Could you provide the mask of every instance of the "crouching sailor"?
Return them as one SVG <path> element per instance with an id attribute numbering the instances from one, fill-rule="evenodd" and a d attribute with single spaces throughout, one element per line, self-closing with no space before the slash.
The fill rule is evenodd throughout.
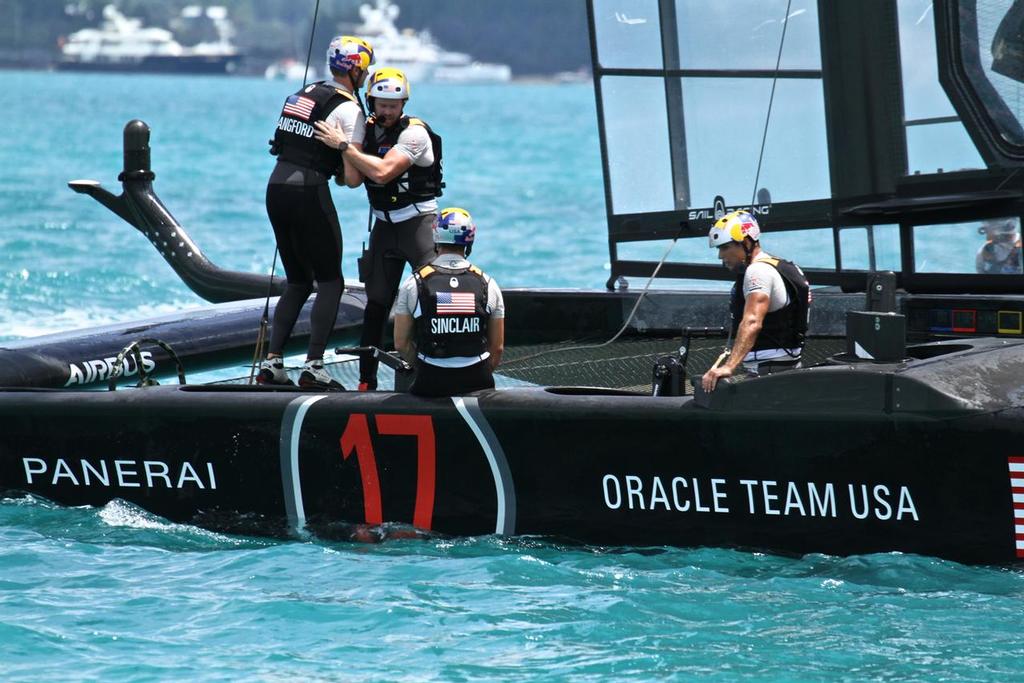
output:
<path id="1" fill-rule="evenodd" d="M 493 372 L 500 363 L 504 342 L 504 303 L 498 284 L 466 259 L 474 243 L 476 228 L 469 213 L 460 208 L 443 209 L 433 231 L 436 257 L 432 262 L 419 268 L 402 284 L 394 309 L 394 339 L 397 350 L 416 367 L 416 376 L 410 392 L 422 396 L 450 396 L 494 387 Z"/>
<path id="2" fill-rule="evenodd" d="M 763 375 L 799 367 L 808 325 L 810 294 L 807 279 L 796 264 L 767 254 L 759 247 L 760 229 L 755 217 L 745 211 L 733 211 L 720 218 L 709 231 L 709 246 L 718 249 L 718 256 L 724 265 L 736 275 L 730 302 L 733 345 L 730 355 L 721 364 L 711 368 L 701 379 L 704 391 L 712 391 L 720 378 L 732 376 L 741 363 L 748 373 Z"/>

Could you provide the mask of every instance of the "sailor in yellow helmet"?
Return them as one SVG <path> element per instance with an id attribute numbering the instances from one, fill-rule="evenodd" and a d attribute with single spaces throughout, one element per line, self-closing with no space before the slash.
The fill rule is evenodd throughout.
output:
<path id="1" fill-rule="evenodd" d="M 705 391 L 713 391 L 719 379 L 731 376 L 743 365 L 746 371 L 756 374 L 768 374 L 799 367 L 807 328 L 810 298 L 808 282 L 800 268 L 791 262 L 771 256 L 760 248 L 760 228 L 754 216 L 747 211 L 737 210 L 718 219 L 709 232 L 709 246 L 718 249 L 718 257 L 736 276 L 730 300 L 732 349 L 728 356 L 705 373 L 701 384 Z"/>
<path id="2" fill-rule="evenodd" d="M 257 379 L 260 384 L 291 384 L 282 361 L 282 353 L 298 317 L 316 282 L 317 294 L 311 313 L 310 336 L 306 362 L 299 379 L 299 385 L 324 388 L 339 387 L 323 369 L 323 355 L 329 335 L 333 330 L 344 282 L 341 271 L 342 238 L 339 222 L 327 182 L 334 175 L 350 187 L 358 187 L 363 178 L 356 169 L 343 166 L 337 151 L 314 139 L 314 124 L 319 123 L 342 130 L 355 147 L 362 143 L 365 129 L 365 114 L 357 94 L 374 62 L 373 49 L 367 41 L 354 36 L 338 36 L 331 41 L 327 51 L 327 63 L 332 80 L 311 83 L 285 99 L 270 150 L 278 159 L 268 183 L 266 203 L 288 284 L 275 309 L 267 357 L 261 364 Z"/>
<path id="3" fill-rule="evenodd" d="M 415 269 L 429 262 L 434 254 L 433 227 L 437 210 L 436 198 L 442 195 L 441 139 L 424 120 L 409 116 L 404 109 L 410 95 L 410 85 L 404 73 L 394 68 L 384 67 L 374 72 L 367 83 L 366 96 L 371 115 L 367 121 L 364 145 L 359 149 L 351 145 L 346 134 L 324 123 L 317 123 L 317 139 L 332 147 L 340 148 L 347 168 L 352 166 L 362 174 L 375 221 L 369 239 L 369 245 L 360 260 L 360 276 L 365 285 L 367 297 L 361 341 L 362 345 L 380 346 L 390 309 L 396 295 L 405 263 Z M 374 390 L 377 385 L 377 359 L 367 355 L 360 358 L 360 390 Z"/>
<path id="4" fill-rule="evenodd" d="M 419 268 L 403 283 L 394 307 L 394 336 L 396 347 L 407 360 L 415 364 L 417 370 L 411 393 L 424 396 L 450 396 L 494 387 L 493 371 L 500 364 L 504 343 L 504 304 L 501 291 L 496 282 L 466 259 L 475 243 L 476 227 L 471 215 L 462 208 L 453 207 L 442 210 L 433 232 L 437 253 L 432 262 Z"/>

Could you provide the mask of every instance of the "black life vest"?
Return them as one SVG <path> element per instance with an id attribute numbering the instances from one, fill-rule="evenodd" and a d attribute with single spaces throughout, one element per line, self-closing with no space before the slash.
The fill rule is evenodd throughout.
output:
<path id="1" fill-rule="evenodd" d="M 317 82 L 307 86 L 287 98 L 283 107 L 271 145 L 271 153 L 288 162 L 318 171 L 328 176 L 334 175 L 342 170 L 342 157 L 340 152 L 316 140 L 313 136 L 315 132 L 313 124 L 317 121 L 324 121 L 335 108 L 347 100 L 361 104 L 354 94 L 325 82 Z"/>
<path id="2" fill-rule="evenodd" d="M 475 266 L 461 269 L 451 269 L 428 264 L 416 271 L 414 275 L 418 290 L 418 298 L 421 315 L 416 319 L 415 336 L 418 351 L 427 357 L 442 358 L 480 356 L 488 350 L 487 327 L 490 315 L 487 308 L 488 288 L 487 281 L 481 270 Z"/>
<path id="3" fill-rule="evenodd" d="M 382 136 L 378 138 L 376 132 L 375 118 L 371 116 L 367 121 L 363 152 L 381 158 L 397 144 L 399 136 L 409 125 L 420 125 L 425 128 L 429 136 L 434 158 L 433 164 L 428 167 L 412 165 L 402 174 L 386 184 L 378 184 L 366 178 L 364 182 L 371 206 L 380 211 L 393 211 L 441 196 L 444 185 L 442 178 L 442 140 L 425 121 L 417 118 L 405 116 L 394 126 L 384 129 Z"/>
<path id="4" fill-rule="evenodd" d="M 782 277 L 788 296 L 788 303 L 776 311 L 768 312 L 764 319 L 761 330 L 751 350 L 803 348 L 808 327 L 809 306 L 810 302 L 809 285 L 805 276 L 797 265 L 784 259 L 760 257 L 753 262 L 767 263 L 776 269 Z M 739 275 L 732 288 L 730 301 L 732 333 L 735 340 L 745 307 L 745 299 L 743 295 L 743 276 Z"/>

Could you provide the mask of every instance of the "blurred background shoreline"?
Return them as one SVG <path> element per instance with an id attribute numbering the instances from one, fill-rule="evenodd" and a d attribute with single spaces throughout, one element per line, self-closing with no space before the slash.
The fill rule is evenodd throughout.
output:
<path id="1" fill-rule="evenodd" d="M 30 0 L 0 0 L 0 69 L 50 70 L 67 68 L 69 63 L 95 67 L 87 70 L 133 70 L 130 63 L 143 55 L 231 55 L 228 73 L 253 76 L 282 73 L 284 67 L 304 64 L 316 0 L 217 0 L 213 3 L 193 0 L 77 0 L 41 3 Z M 323 48 L 335 34 L 379 32 L 366 37 L 385 43 L 385 58 L 432 64 L 428 79 L 461 81 L 466 77 L 491 82 L 513 79 L 534 82 L 590 79 L 585 3 L 574 0 L 523 0 L 513 3 L 496 0 L 430 0 L 426 2 L 379 0 L 320 0 L 311 65 L 323 68 Z M 110 61 L 121 61 L 121 68 L 109 69 Z M 480 66 L 503 67 L 496 70 L 480 70 Z"/>

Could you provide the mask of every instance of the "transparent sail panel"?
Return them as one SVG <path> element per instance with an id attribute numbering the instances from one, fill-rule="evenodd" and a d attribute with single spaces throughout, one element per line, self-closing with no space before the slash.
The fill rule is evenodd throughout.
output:
<path id="1" fill-rule="evenodd" d="M 835 258 L 833 242 L 833 232 L 831 228 L 818 228 L 791 232 L 766 232 L 761 235 L 760 244 L 763 250 L 774 256 L 794 261 L 799 267 L 835 269 Z"/>
<path id="2" fill-rule="evenodd" d="M 748 203 L 753 195 L 760 147 L 772 84 L 768 79 L 706 78 L 683 78 L 683 91 L 691 204 L 695 206 L 711 206 L 716 195 L 722 195 L 729 204 Z M 780 79 L 777 84 L 758 188 L 768 188 L 773 202 L 828 198 L 830 190 L 822 83 L 815 79 Z"/>
<path id="3" fill-rule="evenodd" d="M 970 22 L 963 22 L 963 13 L 970 8 L 961 8 L 961 44 L 965 50 L 974 49 L 979 53 L 983 75 L 974 80 L 986 79 L 992 88 L 982 88 L 980 82 L 975 82 L 975 86 L 985 105 L 1004 137 L 1013 144 L 1024 145 L 1024 32 L 1024 3 L 1012 0 L 977 0 L 976 6 L 977 35 L 970 34 Z"/>
<path id="4" fill-rule="evenodd" d="M 710 264 L 717 265 L 721 263 L 717 256 L 717 250 L 710 247 L 707 236 L 680 238 L 669 254 L 666 263 Z M 642 260 L 654 262 L 660 261 L 664 256 L 670 242 L 669 240 L 649 241 L 625 243 L 619 246 L 619 257 L 625 260 Z"/>
<path id="5" fill-rule="evenodd" d="M 709 2 L 705 0 L 676 0 L 676 6 L 681 64 L 683 69 L 775 69 L 788 0 L 734 0 Z M 821 65 L 819 45 L 817 4 L 812 0 L 792 0 L 780 69 L 819 69 Z"/>
<path id="6" fill-rule="evenodd" d="M 593 0 L 594 16 L 598 53 L 598 61 L 604 68 L 663 68 L 658 0 Z"/>
<path id="7" fill-rule="evenodd" d="M 908 155 L 909 174 L 926 173 L 984 168 L 985 164 L 976 148 L 967 135 L 960 122 L 907 126 L 906 134 Z"/>
<path id="8" fill-rule="evenodd" d="M 673 190 L 664 82 L 661 78 L 633 77 L 612 77 L 602 78 L 602 93 L 613 213 L 618 214 L 674 210 Z"/>
<path id="9" fill-rule="evenodd" d="M 900 251 L 898 225 L 882 225 L 843 228 L 839 231 L 843 270 L 884 271 L 889 270 L 900 271 Z"/>
<path id="10" fill-rule="evenodd" d="M 977 222 L 936 225 L 914 226 L 915 270 L 919 272 L 1007 274 L 1022 274 L 1022 267 L 1019 219 L 1014 216 Z M 951 245 L 970 245 L 966 248 L 951 248 Z"/>
<path id="11" fill-rule="evenodd" d="M 985 163 L 959 120 L 925 122 L 936 119 L 956 119 L 956 113 L 938 79 L 938 67 L 935 34 L 935 20 L 932 0 L 898 0 L 898 11 L 904 115 L 907 124 L 907 143 L 908 173 L 934 173 L 939 169 L 948 170 L 985 168 Z"/>
<path id="12" fill-rule="evenodd" d="M 939 82 L 935 34 L 935 23 L 932 0 L 899 0 L 898 6 L 901 64 L 905 119 L 910 120 L 956 116 L 956 112 Z"/>

